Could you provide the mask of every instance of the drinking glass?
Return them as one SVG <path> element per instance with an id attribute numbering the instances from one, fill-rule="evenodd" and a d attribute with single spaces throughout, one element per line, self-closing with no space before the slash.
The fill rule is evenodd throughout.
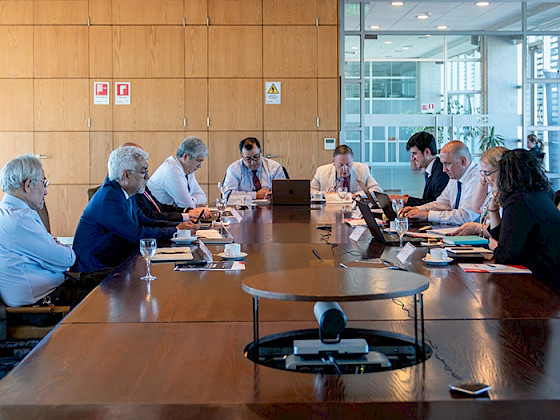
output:
<path id="1" fill-rule="evenodd" d="M 341 212 L 344 212 L 345 208 L 344 207 L 344 200 L 347 196 L 348 192 L 348 188 L 343 186 L 340 186 L 340 184 L 337 188 L 337 193 L 339 197 L 342 201 Z"/>
<path id="2" fill-rule="evenodd" d="M 218 189 L 220 193 L 222 198 L 224 198 L 224 195 L 226 191 L 226 187 L 224 182 L 218 182 Z"/>
<path id="3" fill-rule="evenodd" d="M 404 200 L 402 199 L 393 199 L 392 201 L 392 205 L 393 209 L 398 217 L 401 213 L 404 207 Z"/>
<path id="4" fill-rule="evenodd" d="M 217 221 L 222 221 L 222 216 L 227 206 L 227 200 L 224 198 L 216 198 L 216 207 L 219 213 L 219 217 L 218 217 Z"/>
<path id="5" fill-rule="evenodd" d="M 399 250 L 403 250 L 403 237 L 406 232 L 407 232 L 408 228 L 408 218 L 404 217 L 399 217 L 395 219 L 395 225 L 397 234 L 398 233 L 400 240 L 400 246 Z"/>
<path id="6" fill-rule="evenodd" d="M 140 254 L 146 261 L 147 268 L 147 272 L 145 276 L 140 279 L 149 281 L 157 279 L 155 276 L 151 275 L 150 271 L 151 261 L 152 257 L 155 255 L 157 248 L 157 244 L 156 239 L 152 238 L 144 238 L 140 240 Z"/>

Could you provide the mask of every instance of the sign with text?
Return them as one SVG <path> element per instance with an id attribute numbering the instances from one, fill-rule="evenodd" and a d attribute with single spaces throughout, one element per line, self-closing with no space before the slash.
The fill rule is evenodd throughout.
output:
<path id="1" fill-rule="evenodd" d="M 281 104 L 281 82 L 277 81 L 271 82 L 265 82 L 265 104 Z"/>
<path id="2" fill-rule="evenodd" d="M 94 82 L 94 105 L 109 105 L 110 101 L 109 100 L 109 82 Z"/>
<path id="3" fill-rule="evenodd" d="M 130 97 L 130 90 L 131 82 L 115 82 L 115 105 L 130 105 L 131 102 Z"/>

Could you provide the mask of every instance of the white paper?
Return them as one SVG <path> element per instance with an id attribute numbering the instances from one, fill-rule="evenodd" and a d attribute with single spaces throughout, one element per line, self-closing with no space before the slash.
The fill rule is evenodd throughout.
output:
<path id="1" fill-rule="evenodd" d="M 358 242 L 360 238 L 364 235 L 364 233 L 368 230 L 366 226 L 356 226 L 354 229 L 354 230 L 350 236 L 348 237 L 352 240 Z"/>
<path id="2" fill-rule="evenodd" d="M 396 258 L 400 262 L 404 264 L 408 259 L 414 252 L 416 248 L 415 247 L 415 246 L 410 243 L 406 243 L 402 250 L 399 253 Z"/>

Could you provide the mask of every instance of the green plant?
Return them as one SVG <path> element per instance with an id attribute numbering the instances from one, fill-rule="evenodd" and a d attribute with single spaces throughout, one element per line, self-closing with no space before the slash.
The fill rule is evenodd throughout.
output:
<path id="1" fill-rule="evenodd" d="M 500 135 L 495 133 L 495 128 L 493 125 L 488 133 L 487 128 L 483 129 L 483 134 L 480 141 L 479 146 L 479 151 L 485 151 L 494 147 L 503 146 L 505 141 L 504 137 Z"/>

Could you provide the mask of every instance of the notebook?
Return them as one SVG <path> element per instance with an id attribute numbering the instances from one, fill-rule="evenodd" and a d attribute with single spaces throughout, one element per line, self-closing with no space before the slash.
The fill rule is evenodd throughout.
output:
<path id="1" fill-rule="evenodd" d="M 272 205 L 310 205 L 310 180 L 306 179 L 276 179 L 272 181 Z"/>

